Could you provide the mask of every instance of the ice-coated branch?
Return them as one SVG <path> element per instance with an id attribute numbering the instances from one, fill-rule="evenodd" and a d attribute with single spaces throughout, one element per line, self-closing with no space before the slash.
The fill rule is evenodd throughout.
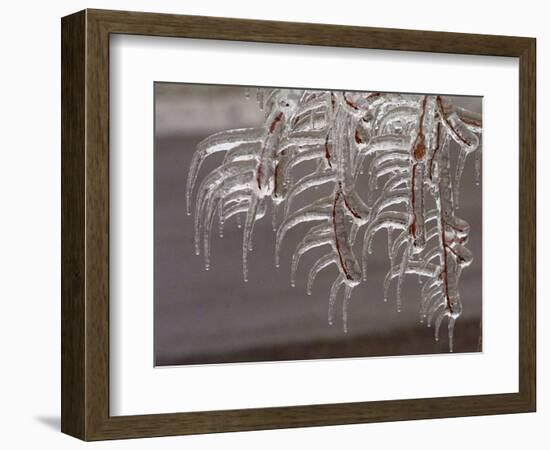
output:
<path id="1" fill-rule="evenodd" d="M 306 293 L 311 294 L 316 276 L 325 269 L 333 271 L 333 284 L 328 296 L 328 321 L 332 325 L 341 290 L 341 313 L 345 332 L 347 328 L 348 309 L 354 287 L 368 281 L 368 261 L 374 236 L 381 230 L 387 230 L 389 268 L 384 283 L 384 301 L 388 298 L 390 286 L 395 279 L 397 310 L 401 309 L 404 300 L 402 287 L 406 276 L 415 274 L 421 282 L 419 308 L 421 322 L 434 327 L 436 341 L 441 326 L 446 318 L 450 352 L 453 351 L 454 324 L 463 311 L 459 290 L 460 275 L 474 258 L 467 246 L 471 226 L 457 215 L 462 174 L 468 155 L 476 154 L 476 172 L 479 172 L 482 124 L 481 115 L 455 105 L 443 96 L 390 94 L 375 92 L 325 91 L 276 89 L 258 89 L 256 98 L 260 109 L 264 111 L 263 125 L 257 128 L 219 131 L 200 142 L 193 156 L 187 180 L 187 210 L 190 215 L 194 203 L 195 247 L 197 255 L 203 251 L 206 269 L 210 267 L 211 228 L 217 215 L 221 238 L 225 221 L 235 216 L 243 225 L 242 250 L 243 278 L 248 279 L 248 253 L 252 247 L 254 224 L 265 216 L 270 203 L 275 239 L 275 265 L 280 265 L 280 251 L 290 230 L 304 223 L 310 224 L 309 230 L 294 249 L 291 261 L 291 285 L 295 286 L 297 272 L 302 256 L 311 250 L 321 247 L 325 250 L 309 269 Z M 209 156 L 221 152 L 225 153 L 222 164 L 204 176 L 197 188 L 201 166 Z M 317 190 L 324 193 L 315 201 L 297 208 L 300 198 Z"/>

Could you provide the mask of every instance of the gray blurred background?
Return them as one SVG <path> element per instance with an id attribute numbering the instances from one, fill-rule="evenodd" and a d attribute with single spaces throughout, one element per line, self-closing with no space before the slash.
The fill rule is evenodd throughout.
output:
<path id="1" fill-rule="evenodd" d="M 290 260 L 294 249 L 311 225 L 296 226 L 287 236 L 282 247 L 280 268 L 276 269 L 274 263 L 274 246 L 275 234 L 272 230 L 270 211 L 254 228 L 253 250 L 249 255 L 249 282 L 242 282 L 242 229 L 238 229 L 234 217 L 225 224 L 224 239 L 218 238 L 217 225 L 213 226 L 210 271 L 205 271 L 203 255 L 195 256 L 194 249 L 193 215 L 187 216 L 185 210 L 185 191 L 189 164 L 197 143 L 212 133 L 226 129 L 259 126 L 264 118 L 255 101 L 256 89 L 242 87 L 155 83 L 155 269 L 155 366 L 239 362 L 419 354 L 449 352 L 445 320 L 442 327 L 440 342 L 434 342 L 433 330 L 419 323 L 420 286 L 416 276 L 407 276 L 403 288 L 403 305 L 401 313 L 396 312 L 394 280 L 387 303 L 383 302 L 383 281 L 389 267 L 386 231 L 377 233 L 368 263 L 369 280 L 354 289 L 348 312 L 348 334 L 343 333 L 340 307 L 333 327 L 327 324 L 328 293 L 338 271 L 334 265 L 318 274 L 311 297 L 306 294 L 305 284 L 308 272 L 313 263 L 326 249 L 321 248 L 309 252 L 301 259 L 295 288 L 290 287 Z M 460 291 L 464 310 L 455 327 L 455 352 L 481 351 L 482 279 L 482 190 L 475 184 L 473 156 L 467 162 L 461 184 L 459 216 L 469 222 L 472 228 L 468 246 L 475 256 L 472 265 L 464 270 L 460 282 Z M 456 104 L 481 112 L 481 97 L 450 97 Z M 216 155 L 207 159 L 199 175 L 199 183 L 208 172 L 219 165 L 222 155 Z M 316 191 L 302 197 L 303 204 L 324 193 Z M 336 304 L 341 306 L 342 290 Z M 354 250 L 360 258 L 361 248 Z M 297 201 L 293 208 L 302 206 Z"/>

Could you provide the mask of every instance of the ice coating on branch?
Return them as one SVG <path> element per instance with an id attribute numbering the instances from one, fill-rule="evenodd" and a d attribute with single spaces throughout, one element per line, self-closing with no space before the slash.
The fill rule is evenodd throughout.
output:
<path id="1" fill-rule="evenodd" d="M 316 278 L 324 269 L 333 282 L 328 297 L 328 322 L 333 324 L 341 301 L 343 331 L 347 333 L 349 306 L 354 288 L 361 283 L 368 283 L 367 266 L 373 240 L 380 230 L 386 230 L 389 268 L 384 281 L 384 301 L 390 297 L 390 286 L 395 286 L 397 311 L 407 302 L 417 302 L 421 322 L 434 329 L 434 339 L 439 339 L 441 326 L 446 323 L 449 349 L 453 352 L 455 323 L 462 312 L 459 285 L 462 270 L 471 264 L 474 256 L 467 246 L 471 226 L 457 215 L 461 179 L 469 154 L 474 154 L 476 181 L 481 175 L 481 115 L 455 105 L 444 96 L 392 94 L 376 92 L 320 91 L 294 89 L 258 88 L 255 99 L 265 119 L 260 127 L 219 131 L 200 142 L 193 156 L 187 180 L 187 212 L 194 204 L 195 252 L 203 254 L 205 266 L 209 270 L 213 222 L 217 215 L 220 238 L 226 221 L 233 218 L 242 229 L 242 250 L 243 280 L 248 280 L 248 257 L 252 247 L 254 225 L 270 211 L 275 235 L 275 261 L 278 268 L 285 238 L 297 226 L 305 224 L 309 227 L 298 241 L 290 260 L 290 283 L 294 287 L 301 273 L 307 273 L 306 292 L 311 294 Z M 410 274 L 420 281 L 419 300 L 404 295 L 403 284 Z M 220 166 L 206 174 L 200 174 L 204 161 L 215 153 L 224 153 Z M 302 256 L 319 248 L 324 250 L 309 268 L 300 268 Z M 317 194 L 318 198 L 298 208 L 300 201 Z"/>
<path id="2" fill-rule="evenodd" d="M 326 183 L 334 182 L 336 179 L 336 175 L 330 172 L 326 173 L 320 173 L 317 172 L 310 174 L 297 181 L 287 194 L 286 201 L 284 207 L 284 215 L 286 216 L 288 213 L 293 199 L 303 192 L 314 187 L 320 186 Z"/>
<path id="3" fill-rule="evenodd" d="M 333 253 L 329 253 L 318 259 L 316 263 L 312 267 L 309 272 L 307 284 L 307 294 L 310 296 L 312 291 L 314 282 L 319 272 L 325 268 L 332 264 L 337 264 L 337 260 L 335 255 Z"/>
<path id="4" fill-rule="evenodd" d="M 246 146 L 258 142 L 262 135 L 262 130 L 252 129 L 237 129 L 233 130 L 223 131 L 210 136 L 199 143 L 192 159 L 187 180 L 187 190 L 186 194 L 187 206 L 187 213 L 190 214 L 191 202 L 191 198 L 200 168 L 207 157 L 215 153 L 227 151 L 243 145 Z"/>
<path id="5" fill-rule="evenodd" d="M 295 250 L 292 258 L 291 271 L 291 285 L 295 287 L 295 279 L 296 273 L 300 259 L 305 253 L 315 248 L 325 245 L 332 244 L 334 241 L 333 230 L 324 223 L 311 229 L 309 233 L 305 236 Z"/>
<path id="6" fill-rule="evenodd" d="M 282 222 L 277 231 L 276 236 L 276 246 L 275 248 L 276 266 L 279 267 L 279 253 L 282 242 L 287 232 L 297 225 L 307 222 L 328 220 L 331 216 L 331 207 L 332 207 L 327 198 L 323 198 L 313 204 L 305 206 L 289 216 Z"/>

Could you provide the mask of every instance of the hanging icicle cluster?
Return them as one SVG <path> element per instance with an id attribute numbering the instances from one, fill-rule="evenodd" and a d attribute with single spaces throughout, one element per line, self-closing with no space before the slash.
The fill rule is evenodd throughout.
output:
<path id="1" fill-rule="evenodd" d="M 258 106 L 265 111 L 265 120 L 260 128 L 227 130 L 211 135 L 199 144 L 193 157 L 187 181 L 187 213 L 191 214 L 194 191 L 195 251 L 204 254 L 206 269 L 210 267 L 210 237 L 213 224 L 216 218 L 222 235 L 225 221 L 235 216 L 243 220 L 242 258 L 244 281 L 248 278 L 247 256 L 251 248 L 254 224 L 264 216 L 270 202 L 276 235 L 275 258 L 278 267 L 280 249 L 288 232 L 299 224 L 310 222 L 312 227 L 295 249 L 291 263 L 291 282 L 293 286 L 300 259 L 309 250 L 320 247 L 327 249 L 308 272 L 307 291 L 310 295 L 316 277 L 320 271 L 331 266 L 336 267 L 336 276 L 329 295 L 328 320 L 332 324 L 339 291 L 343 290 L 342 311 L 344 330 L 347 331 L 347 311 L 353 288 L 368 279 L 367 261 L 374 235 L 386 229 L 390 267 L 384 282 L 385 300 L 391 284 L 395 279 L 397 309 L 401 310 L 403 281 L 406 275 L 416 274 L 421 282 L 420 320 L 430 326 L 434 323 L 436 340 L 443 320 L 447 318 L 450 352 L 453 347 L 453 331 L 455 322 L 462 312 L 459 290 L 460 271 L 472 262 L 472 255 L 466 246 L 470 229 L 469 224 L 457 216 L 460 178 L 468 155 L 476 152 L 476 170 L 479 177 L 481 115 L 453 105 L 442 96 L 386 94 L 375 92 L 354 92 L 275 89 L 258 89 Z M 332 185 L 331 193 L 299 209 L 292 208 L 298 195 L 322 185 Z M 223 163 L 203 178 L 199 186 L 195 189 L 201 166 L 207 157 L 220 152 L 224 153 Z M 296 167 L 307 161 L 313 169 L 306 176 L 295 177 Z M 360 198 L 358 186 L 368 186 L 367 198 Z M 458 150 L 454 171 L 451 165 L 451 152 Z M 356 257 L 357 247 L 361 248 L 362 256 Z"/>

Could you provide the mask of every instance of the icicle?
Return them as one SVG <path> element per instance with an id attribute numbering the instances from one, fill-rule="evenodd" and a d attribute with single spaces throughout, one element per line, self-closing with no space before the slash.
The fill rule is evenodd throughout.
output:
<path id="1" fill-rule="evenodd" d="M 481 172 L 482 152 L 480 147 L 475 153 L 475 180 L 476 186 L 480 186 Z"/>
<path id="2" fill-rule="evenodd" d="M 439 341 L 439 333 L 442 322 L 446 315 L 445 312 L 443 312 L 439 314 L 435 322 L 434 331 L 434 337 L 436 342 Z"/>
<path id="3" fill-rule="evenodd" d="M 392 274 L 393 272 L 391 267 L 387 274 L 386 274 L 383 285 L 384 289 L 383 298 L 384 296 L 384 302 L 387 302 L 388 300 L 389 287 L 390 287 L 393 278 Z"/>
<path id="4" fill-rule="evenodd" d="M 408 222 L 408 214 L 403 212 L 385 211 L 378 215 L 376 219 L 370 222 L 365 232 L 364 239 L 364 251 L 366 247 L 367 253 L 363 252 L 363 263 L 365 263 L 366 255 L 368 254 L 372 254 L 372 244 L 375 234 L 380 230 L 386 228 L 390 234 L 393 229 L 406 229 Z M 389 254 L 391 254 L 391 249 L 392 243 L 388 242 L 388 246 Z"/>
<path id="5" fill-rule="evenodd" d="M 224 131 L 210 136 L 199 143 L 191 161 L 187 182 L 186 196 L 187 214 L 190 215 L 191 207 L 191 198 L 194 186 L 196 182 L 200 168 L 207 157 L 215 153 L 220 152 L 227 151 L 241 145 L 245 145 L 260 141 L 263 135 L 263 131 L 255 129 L 235 129 L 237 130 Z"/>
<path id="6" fill-rule="evenodd" d="M 378 188 L 378 178 L 374 173 L 371 167 L 369 167 L 368 174 L 369 182 L 368 180 L 368 185 L 369 193 L 371 193 L 371 199 L 373 194 Z"/>
<path id="7" fill-rule="evenodd" d="M 397 257 L 400 249 L 402 245 L 408 243 L 409 238 L 409 234 L 408 230 L 404 229 L 398 236 L 394 241 L 392 245 L 392 249 L 390 257 L 390 260 L 393 261 L 398 258 Z"/>
<path id="8" fill-rule="evenodd" d="M 448 330 L 449 348 L 449 352 L 453 353 L 454 349 L 454 328 L 456 319 L 452 314 L 449 318 L 448 325 Z"/>
<path id="9" fill-rule="evenodd" d="M 353 220 L 350 229 L 350 235 L 349 240 L 352 245 L 355 242 L 357 234 L 359 230 L 360 226 L 358 222 L 359 221 Z"/>
<path id="10" fill-rule="evenodd" d="M 408 204 L 410 197 L 410 191 L 407 189 L 397 189 L 390 192 L 386 192 L 382 193 L 378 200 L 373 206 L 370 213 L 371 217 L 376 217 L 383 210 L 389 207 L 397 204 L 402 203 Z"/>
<path id="11" fill-rule="evenodd" d="M 381 199 L 377 201 L 371 210 L 371 217 L 376 217 L 380 214 L 382 210 L 394 204 L 403 202 L 407 203 L 409 199 L 408 195 L 409 191 L 407 190 L 397 190 L 389 195 L 385 195 L 381 197 Z M 366 265 L 366 261 L 370 246 L 369 242 L 372 237 L 369 228 L 364 237 L 364 243 L 362 251 L 362 263 L 364 267 Z M 365 272 L 363 276 L 366 276 Z"/>
<path id="12" fill-rule="evenodd" d="M 345 291 L 345 295 L 343 303 L 342 311 L 343 325 L 344 333 L 348 333 L 348 309 L 350 301 L 353 288 L 353 286 L 349 284 L 346 283 Z"/>
<path id="13" fill-rule="evenodd" d="M 461 148 L 459 152 L 458 157 L 456 169 L 456 173 L 454 183 L 454 202 L 456 209 L 460 208 L 459 204 L 460 182 L 465 165 L 466 159 L 468 152 Z"/>
<path id="14" fill-rule="evenodd" d="M 222 198 L 219 203 L 218 208 L 218 233 L 220 238 L 224 238 L 224 229 L 225 217 L 223 212 L 223 208 L 225 200 L 226 199 Z"/>
<path id="15" fill-rule="evenodd" d="M 397 312 L 401 312 L 402 304 L 402 300 L 401 296 L 402 290 L 402 285 L 403 281 L 407 268 L 412 249 L 413 243 L 414 242 L 410 241 L 404 251 L 397 283 Z"/>
<path id="16" fill-rule="evenodd" d="M 239 162 L 237 163 L 231 163 L 220 167 L 207 176 L 202 182 L 198 192 L 196 203 L 195 222 L 195 250 L 196 254 L 200 254 L 200 245 L 201 221 L 203 217 L 203 210 L 210 207 L 212 198 L 216 199 L 220 189 L 231 190 L 242 189 L 247 190 L 247 182 L 250 178 L 251 172 L 255 167 L 254 163 L 248 162 Z"/>
<path id="17" fill-rule="evenodd" d="M 279 212 L 281 207 L 279 203 L 272 202 L 272 221 L 271 226 L 272 224 L 272 230 L 275 232 L 277 230 L 278 224 L 278 220 Z"/>
<path id="18" fill-rule="evenodd" d="M 310 270 L 308 277 L 307 288 L 307 295 L 311 295 L 314 282 L 316 277 L 320 271 L 332 264 L 336 264 L 336 260 L 333 254 L 328 254 L 319 259 Z"/>
<path id="19" fill-rule="evenodd" d="M 330 228 L 329 229 L 325 224 L 313 228 L 302 240 L 298 245 L 292 257 L 291 270 L 291 286 L 295 287 L 295 278 L 300 258 L 308 251 L 321 246 L 329 244 L 333 241 Z"/>
<path id="20" fill-rule="evenodd" d="M 247 214 L 245 225 L 243 233 L 242 257 L 243 261 L 243 278 L 246 283 L 248 280 L 248 253 L 251 239 L 253 224 L 256 219 L 256 215 L 258 204 L 258 198 L 253 197 L 250 204 L 249 210 Z"/>
<path id="21" fill-rule="evenodd" d="M 222 238 L 224 237 L 224 219 L 223 217 L 219 219 L 218 226 L 219 237 Z"/>
<path id="22" fill-rule="evenodd" d="M 206 224 L 203 237 L 204 257 L 205 270 L 209 271 L 210 267 L 210 241 L 211 231 L 216 211 L 216 207 L 212 207 L 206 214 Z M 223 202 L 219 199 L 219 203 Z"/>
<path id="23" fill-rule="evenodd" d="M 442 314 L 444 313 L 446 308 L 445 303 L 444 293 L 439 289 L 435 289 L 428 297 L 428 299 L 422 309 L 425 311 L 426 315 L 427 322 L 427 326 L 430 327 L 433 320 L 433 318 L 440 309 L 443 308 Z"/>
<path id="24" fill-rule="evenodd" d="M 334 309 L 336 298 L 341 286 L 344 284 L 345 279 L 343 275 L 339 275 L 333 284 L 331 288 L 329 297 L 328 316 L 328 321 L 329 325 L 333 325 L 334 319 Z"/>
<path id="25" fill-rule="evenodd" d="M 368 175 L 368 182 L 367 187 L 368 185 L 367 194 L 367 205 L 372 206 L 374 199 L 375 190 L 374 187 L 374 182 L 371 182 L 371 179 L 372 175 L 370 172 Z"/>
<path id="26" fill-rule="evenodd" d="M 278 268 L 280 259 L 279 258 L 281 244 L 287 232 L 297 225 L 310 221 L 327 220 L 330 216 L 331 204 L 325 204 L 321 201 L 305 207 L 297 211 L 287 218 L 279 227 L 276 236 L 275 259 L 276 268 L 277 266 Z"/>
<path id="27" fill-rule="evenodd" d="M 335 173 L 314 173 L 304 177 L 296 183 L 292 189 L 288 193 L 286 201 L 284 207 L 284 218 L 288 215 L 292 201 L 300 194 L 309 189 L 331 182 L 335 181 Z"/>

